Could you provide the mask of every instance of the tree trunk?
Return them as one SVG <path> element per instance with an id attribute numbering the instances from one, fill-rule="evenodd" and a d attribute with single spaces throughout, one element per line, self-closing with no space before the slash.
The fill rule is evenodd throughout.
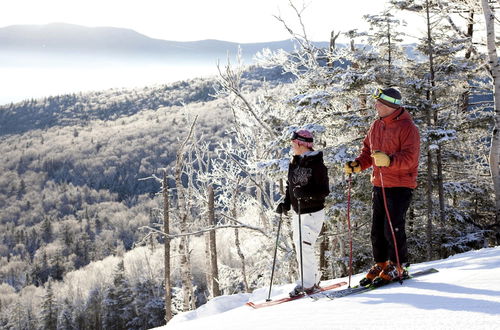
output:
<path id="1" fill-rule="evenodd" d="M 426 180 L 427 184 L 427 193 L 426 191 L 427 197 L 427 226 L 426 230 L 427 242 L 427 259 L 432 261 L 432 251 L 433 253 L 432 238 L 433 226 L 432 222 L 433 218 L 433 208 L 432 195 L 433 191 L 432 174 L 432 154 L 430 150 L 429 145 L 427 145 L 427 157 L 428 161 L 427 168 L 427 176 Z"/>
<path id="2" fill-rule="evenodd" d="M 344 259 L 346 255 L 345 240 L 345 235 L 339 235 L 338 234 L 339 253 L 340 259 L 338 263 L 340 268 L 341 268 L 340 271 L 339 276 L 344 276 L 349 273 L 348 272 L 348 267 L 343 260 Z M 344 226 L 342 222 L 338 220 L 337 225 L 337 232 L 339 233 L 343 233 L 344 231 Z"/>
<path id="3" fill-rule="evenodd" d="M 264 191 L 263 190 L 265 186 L 262 181 L 260 175 L 257 175 L 255 180 L 261 184 L 256 185 L 256 198 L 258 205 L 260 222 L 261 222 L 263 226 L 265 231 L 268 232 L 270 226 L 267 220 L 267 218 L 265 214 L 263 196 L 266 192 Z"/>
<path id="4" fill-rule="evenodd" d="M 249 288 L 247 280 L 246 269 L 246 264 L 245 257 L 241 249 L 241 246 L 239 238 L 239 230 L 235 228 L 235 246 L 237 250 L 237 253 L 240 258 L 241 262 L 243 283 L 244 288 L 243 289 L 244 292 L 248 292 Z M 235 220 L 237 217 L 237 198 L 238 189 L 236 188 L 234 189 L 232 201 L 233 199 L 232 212 L 232 216 Z M 239 181 L 236 185 L 237 188 L 239 185 Z M 259 187 L 256 191 L 260 191 Z"/>
<path id="5" fill-rule="evenodd" d="M 207 298 L 209 300 L 213 298 L 214 298 L 213 291 L 213 283 L 211 255 L 210 242 L 210 232 L 208 232 L 204 234 L 205 244 L 205 262 L 206 270 L 205 274 L 207 286 L 208 295 Z"/>
<path id="6" fill-rule="evenodd" d="M 495 195 L 495 219 L 498 223 L 500 219 L 500 137 L 500 65 L 496 48 L 495 39 L 495 18 L 488 2 L 488 0 L 481 0 L 486 24 L 487 40 L 487 44 L 489 60 L 494 87 L 493 91 L 494 99 L 494 127 L 492 132 L 491 141 L 489 160 L 491 174 Z"/>
<path id="7" fill-rule="evenodd" d="M 414 207 L 410 205 L 408 212 L 408 232 L 409 236 L 413 236 L 414 230 L 415 214 Z"/>
<path id="8" fill-rule="evenodd" d="M 333 54 L 336 47 L 336 40 L 338 37 L 340 33 L 339 31 L 336 35 L 333 29 L 331 32 L 329 48 L 329 52 L 328 67 L 334 67 Z"/>
<path id="9" fill-rule="evenodd" d="M 185 152 L 185 148 L 187 143 L 191 137 L 198 117 L 196 116 L 191 125 L 191 127 L 188 135 L 179 148 L 176 155 L 175 174 L 175 181 L 177 192 L 177 210 L 179 214 L 179 229 L 181 233 L 188 233 L 188 221 L 190 213 L 189 198 L 189 194 L 185 191 L 188 189 L 183 186 L 182 176 L 183 172 Z M 189 245 L 189 236 L 185 236 L 180 239 L 179 247 L 180 263 L 180 271 L 182 284 L 183 298 L 183 306 L 184 312 L 195 308 L 195 300 L 193 286 L 193 281 L 191 269 Z"/>
<path id="10" fill-rule="evenodd" d="M 181 237 L 179 245 L 180 263 L 180 269 L 182 286 L 183 294 L 183 311 L 194 310 L 195 306 L 194 287 L 193 289 L 191 266 L 190 260 L 189 241 L 189 237 L 185 236 Z"/>
<path id="11" fill-rule="evenodd" d="M 432 259 L 433 246 L 432 242 L 433 222 L 433 206 L 432 202 L 433 186 L 433 161 L 432 152 L 429 139 L 428 138 L 427 147 L 427 219 L 427 256 L 428 260 Z M 426 3 L 427 32 L 428 54 L 429 52 L 430 83 L 432 87 L 434 83 L 433 50 L 432 42 L 431 29 L 429 1 L 427 0 Z M 432 93 L 429 87 L 426 94 L 427 101 L 426 122 L 428 128 L 432 128 L 432 120 L 433 116 L 432 111 Z"/>
<path id="12" fill-rule="evenodd" d="M 391 35 L 391 31 L 390 20 L 388 17 L 387 22 L 387 32 L 388 52 L 388 60 L 387 58 L 388 65 L 388 72 L 386 84 L 390 87 L 392 83 L 391 79 L 393 75 L 392 72 L 392 54 Z"/>
<path id="13" fill-rule="evenodd" d="M 471 44 L 465 55 L 465 58 L 469 60 L 472 54 L 473 47 L 472 43 L 472 39 L 474 30 L 474 11 L 472 8 L 469 13 L 467 28 L 467 37 L 469 37 L 471 41 Z"/>
<path id="14" fill-rule="evenodd" d="M 173 317 L 172 310 L 171 283 L 171 279 L 170 274 L 171 274 L 170 257 L 170 240 L 165 236 L 164 247 L 164 271 L 165 293 L 165 319 L 167 323 Z M 169 206 L 168 189 L 166 172 L 165 170 L 163 177 L 163 187 L 162 191 L 163 197 L 163 231 L 166 235 L 170 235 L 169 228 Z"/>
<path id="15" fill-rule="evenodd" d="M 445 222 L 446 222 L 445 209 L 446 208 L 444 194 L 444 185 L 443 168 L 443 164 L 441 148 L 439 145 L 437 152 L 436 158 L 437 158 L 436 162 L 437 172 L 437 180 L 439 200 L 440 216 L 440 226 L 444 226 Z"/>
<path id="16" fill-rule="evenodd" d="M 217 260 L 216 237 L 216 231 L 212 229 L 209 233 L 210 253 L 211 274 L 211 278 L 212 296 L 215 297 L 220 296 L 221 294 L 219 286 L 219 278 Z M 209 186 L 208 190 L 209 224 L 211 226 L 216 226 L 215 219 L 214 193 L 212 186 Z"/>
<path id="17" fill-rule="evenodd" d="M 237 251 L 239 258 L 240 256 L 242 270 L 243 286 L 243 291 L 245 292 L 249 292 L 249 288 L 247 280 L 246 270 L 246 266 L 245 257 L 241 249 L 241 246 L 239 238 L 239 230 L 235 228 L 235 244 Z"/>

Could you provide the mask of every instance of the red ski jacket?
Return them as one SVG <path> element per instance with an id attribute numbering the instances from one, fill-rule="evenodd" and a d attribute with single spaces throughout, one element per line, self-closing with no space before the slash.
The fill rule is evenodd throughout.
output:
<path id="1" fill-rule="evenodd" d="M 404 108 L 400 108 L 390 115 L 386 117 L 375 120 L 372 124 L 363 142 L 363 147 L 361 153 L 356 159 L 360 164 L 363 171 L 364 170 L 374 165 L 371 155 L 373 151 L 379 151 L 383 152 L 389 156 L 391 160 L 389 167 L 378 167 L 374 166 L 371 181 L 375 186 L 381 187 L 382 183 L 380 177 L 380 172 L 382 172 L 383 182 L 383 187 L 406 187 L 414 189 L 417 185 L 417 177 L 420 149 L 420 139 L 418 130 L 413 121 L 410 115 Z"/>

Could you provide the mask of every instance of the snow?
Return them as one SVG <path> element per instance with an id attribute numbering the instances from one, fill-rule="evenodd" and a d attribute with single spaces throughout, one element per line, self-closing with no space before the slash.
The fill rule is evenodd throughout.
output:
<path id="1" fill-rule="evenodd" d="M 306 298 L 256 310 L 243 304 L 248 301 L 260 302 L 266 299 L 269 287 L 255 290 L 252 294 L 241 294 L 217 297 L 196 310 L 177 315 L 165 326 L 157 329 L 167 330 L 182 329 L 254 329 L 381 329 L 385 328 L 420 329 L 500 329 L 500 246 L 460 254 L 441 260 L 412 265 L 410 271 L 416 271 L 431 267 L 438 269 L 438 273 L 432 274 L 406 281 L 401 285 L 397 283 L 369 292 L 333 300 L 323 299 L 316 301 Z M 286 295 L 294 285 L 274 285 L 272 298 L 278 298 Z M 352 277 L 353 285 L 361 279 L 364 274 L 358 274 Z M 326 284 L 348 279 L 347 278 L 325 281 Z"/>

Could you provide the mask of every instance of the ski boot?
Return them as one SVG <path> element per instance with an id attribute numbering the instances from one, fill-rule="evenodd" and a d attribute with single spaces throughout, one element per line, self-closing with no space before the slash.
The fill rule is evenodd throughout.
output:
<path id="1" fill-rule="evenodd" d="M 289 295 L 291 298 L 303 295 L 307 295 L 315 293 L 320 287 L 316 284 L 315 284 L 311 287 L 303 289 L 301 285 L 297 285 L 289 294 Z"/>
<path id="2" fill-rule="evenodd" d="M 377 287 L 387 284 L 394 281 L 401 281 L 410 277 L 406 268 L 401 267 L 398 269 L 397 265 L 390 261 L 389 261 L 386 266 L 380 274 L 373 281 L 373 285 Z"/>
<path id="3" fill-rule="evenodd" d="M 388 263 L 388 261 L 384 262 L 378 262 L 374 265 L 371 268 L 364 278 L 360 280 L 359 284 L 361 285 L 359 286 L 367 286 L 371 284 L 372 284 L 373 280 L 378 277 L 383 270 L 384 270 Z"/>

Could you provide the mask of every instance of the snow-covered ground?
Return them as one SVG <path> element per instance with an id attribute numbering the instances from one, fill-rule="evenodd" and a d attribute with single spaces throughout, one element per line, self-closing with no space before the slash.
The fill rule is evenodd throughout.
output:
<path id="1" fill-rule="evenodd" d="M 402 285 L 396 283 L 376 290 L 335 300 L 323 299 L 317 301 L 307 298 L 256 310 L 244 305 L 247 301 L 263 301 L 267 296 L 268 288 L 261 288 L 251 293 L 217 297 L 196 310 L 176 315 L 167 326 L 158 329 L 166 330 L 181 329 L 205 329 L 209 330 L 232 329 L 392 329 L 500 329 L 500 246 L 460 254 L 441 260 L 412 265 L 411 272 L 430 267 L 438 268 L 439 272 L 407 281 Z M 277 298 L 285 295 L 292 289 L 293 284 L 274 286 L 272 298 Z M 353 285 L 358 282 L 363 274 L 359 274 L 352 277 Z M 348 279 L 344 278 L 325 282 L 330 283 Z"/>

